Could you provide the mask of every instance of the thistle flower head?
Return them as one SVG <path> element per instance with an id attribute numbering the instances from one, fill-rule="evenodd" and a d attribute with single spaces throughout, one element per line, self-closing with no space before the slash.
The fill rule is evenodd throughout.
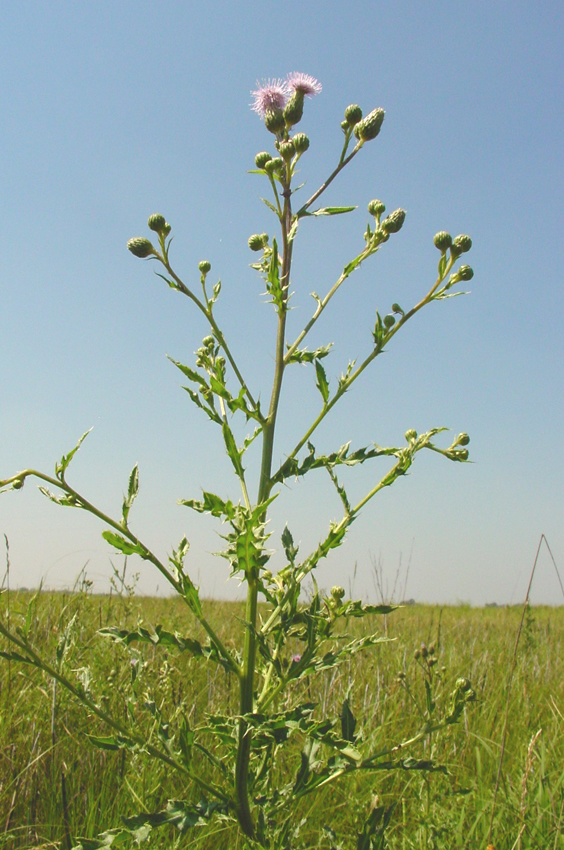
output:
<path id="1" fill-rule="evenodd" d="M 275 112 L 283 109 L 287 101 L 289 93 L 287 84 L 282 79 L 271 79 L 263 81 L 261 86 L 257 80 L 258 89 L 250 92 L 255 97 L 251 107 L 260 117 L 264 118 L 267 112 Z"/>
<path id="2" fill-rule="evenodd" d="M 288 87 L 294 91 L 310 97 L 320 93 L 322 90 L 322 85 L 312 76 L 298 72 L 293 72 L 288 74 L 286 83 Z"/>

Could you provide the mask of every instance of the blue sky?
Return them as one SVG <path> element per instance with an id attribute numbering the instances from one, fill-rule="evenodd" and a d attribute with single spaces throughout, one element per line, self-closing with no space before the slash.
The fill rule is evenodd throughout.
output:
<path id="1" fill-rule="evenodd" d="M 161 211 L 174 226 L 173 265 L 185 280 L 197 282 L 197 261 L 207 258 L 224 284 L 217 315 L 253 389 L 267 398 L 273 363 L 275 316 L 264 301 L 246 241 L 251 232 L 274 231 L 274 220 L 259 199 L 268 189 L 251 174 L 255 152 L 272 148 L 270 136 L 249 106 L 256 80 L 303 70 L 323 82 L 323 94 L 308 102 L 301 126 L 312 141 L 300 172 L 309 192 L 333 169 L 341 144 L 340 120 L 348 103 L 387 110 L 383 130 L 327 191 L 326 204 L 359 205 L 350 216 L 304 222 L 296 247 L 290 337 L 312 313 L 311 291 L 325 292 L 360 247 L 371 197 L 408 210 L 404 229 L 350 280 L 312 335 L 310 345 L 336 343 L 326 366 L 333 381 L 349 360 L 368 352 L 374 311 L 415 304 L 433 282 L 438 256 L 431 239 L 438 230 L 470 234 L 475 244 L 467 258 L 475 271 L 470 296 L 432 305 L 416 317 L 351 392 L 315 441 L 319 448 L 401 443 L 404 430 L 445 426 L 470 433 L 472 465 L 456 465 L 435 456 L 417 458 L 411 475 L 375 499 L 352 528 L 348 541 L 318 572 L 320 585 L 341 584 L 375 600 L 374 565 L 379 563 L 390 590 L 400 564 L 408 596 L 435 602 L 518 602 L 523 596 L 539 537 L 545 532 L 560 568 L 564 570 L 562 271 L 563 11 L 557 2 L 284 2 L 50 2 L 17 1 L 0 8 L 1 197 L 3 214 L 0 357 L 0 479 L 30 465 L 47 472 L 86 429 L 95 427 L 71 468 L 76 488 L 110 513 L 118 514 L 130 468 L 139 461 L 142 488 L 131 519 L 137 533 L 163 557 L 185 532 L 193 545 L 188 561 L 204 593 L 231 598 L 239 589 L 226 581 L 226 563 L 209 555 L 221 545 L 214 522 L 176 505 L 176 499 L 197 497 L 202 487 L 238 499 L 237 486 L 217 436 L 180 388 L 181 378 L 164 353 L 188 363 L 208 328 L 186 301 L 125 250 L 128 237 L 145 234 L 148 214 Z M 106 588 L 114 557 L 93 517 L 48 504 L 29 481 L 24 490 L 0 497 L 0 531 L 9 538 L 13 585 L 68 587 L 84 565 L 99 589 Z M 272 516 L 273 547 L 287 519 L 304 554 L 341 513 L 321 474 L 284 488 Z M 286 383 L 275 457 L 282 459 L 318 410 L 313 372 L 297 366 Z M 536 602 L 563 602 L 549 559 L 542 556 L 532 594 Z M 365 466 L 346 478 L 358 499 L 385 469 Z M 165 589 L 149 565 L 132 565 L 145 593 Z"/>

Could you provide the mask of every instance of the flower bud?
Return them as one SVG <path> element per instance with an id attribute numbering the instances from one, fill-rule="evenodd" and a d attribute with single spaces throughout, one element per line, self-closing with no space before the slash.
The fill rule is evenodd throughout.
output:
<path id="1" fill-rule="evenodd" d="M 380 226 L 382 230 L 389 234 L 398 232 L 403 225 L 406 215 L 406 211 L 400 208 L 391 213 L 388 217 L 381 222 Z"/>
<path id="2" fill-rule="evenodd" d="M 272 159 L 265 164 L 264 170 L 266 170 L 268 174 L 272 174 L 278 172 L 282 170 L 284 166 L 284 163 L 282 159 L 278 157 Z"/>
<path id="3" fill-rule="evenodd" d="M 345 117 L 347 124 L 351 127 L 355 126 L 362 118 L 362 110 L 360 106 L 356 104 L 350 104 L 345 110 Z"/>
<path id="4" fill-rule="evenodd" d="M 456 237 L 453 241 L 453 247 L 456 246 L 458 253 L 464 253 L 469 251 L 472 246 L 472 240 L 468 235 L 462 234 Z"/>
<path id="5" fill-rule="evenodd" d="M 257 168 L 264 169 L 266 163 L 270 161 L 272 158 L 271 154 L 265 151 L 257 153 L 255 157 L 255 164 Z"/>
<path id="6" fill-rule="evenodd" d="M 461 450 L 457 451 L 457 459 L 464 461 L 468 460 L 469 456 L 469 451 L 466 449 Z"/>
<path id="7" fill-rule="evenodd" d="M 142 237 L 134 237 L 128 241 L 127 246 L 129 251 L 137 257 L 142 258 L 146 258 L 156 253 L 154 248 L 149 239 Z"/>
<path id="8" fill-rule="evenodd" d="M 350 128 L 350 127 L 347 121 L 345 120 L 343 120 L 340 124 L 341 128 L 345 134 L 346 133 L 347 133 Z"/>
<path id="9" fill-rule="evenodd" d="M 467 446 L 470 442 L 470 438 L 468 434 L 463 432 L 463 433 L 459 434 L 456 440 L 456 445 L 465 446 Z"/>
<path id="10" fill-rule="evenodd" d="M 399 314 L 403 316 L 405 313 L 404 311 L 398 303 L 394 303 L 391 308 L 394 313 Z"/>
<path id="11" fill-rule="evenodd" d="M 254 234 L 249 237 L 248 242 L 249 248 L 253 251 L 257 252 L 263 249 L 266 245 L 268 241 L 268 236 L 265 232 L 261 234 Z"/>
<path id="12" fill-rule="evenodd" d="M 214 337 L 211 335 L 207 335 L 202 341 L 202 345 L 206 348 L 213 348 L 214 346 Z"/>
<path id="13" fill-rule="evenodd" d="M 445 231 L 439 231 L 434 237 L 433 241 L 435 246 L 444 253 L 452 244 L 452 238 L 450 234 Z"/>
<path id="14" fill-rule="evenodd" d="M 421 656 L 421 654 L 420 650 L 416 649 L 414 653 L 414 657 L 417 661 Z"/>
<path id="15" fill-rule="evenodd" d="M 200 271 L 203 275 L 207 275 L 211 269 L 211 263 L 208 261 L 203 261 L 199 262 L 198 267 Z"/>
<path id="16" fill-rule="evenodd" d="M 459 279 L 463 281 L 468 281 L 472 279 L 474 275 L 473 269 L 467 265 L 463 265 L 459 267 L 458 273 Z"/>
<path id="17" fill-rule="evenodd" d="M 435 648 L 434 644 L 431 644 L 429 647 L 429 653 L 430 655 L 434 655 L 435 653 Z"/>
<path id="18" fill-rule="evenodd" d="M 359 121 L 354 127 L 354 134 L 359 140 L 364 142 L 376 138 L 380 131 L 384 119 L 385 113 L 383 109 L 377 108 L 371 112 L 364 118 Z"/>
<path id="19" fill-rule="evenodd" d="M 303 133 L 297 133 L 293 138 L 293 142 L 295 149 L 296 153 L 300 155 L 307 151 L 310 145 L 310 141 L 307 135 Z"/>
<path id="20" fill-rule="evenodd" d="M 427 648 L 425 644 L 422 643 L 421 646 L 421 655 L 424 659 L 425 658 L 427 657 L 429 653 Z"/>
<path id="21" fill-rule="evenodd" d="M 416 430 L 412 429 L 410 429 L 405 432 L 405 439 L 409 442 L 413 441 L 413 440 L 417 439 L 417 434 Z"/>
<path id="22" fill-rule="evenodd" d="M 381 215 L 385 210 L 385 205 L 380 200 L 374 199 L 369 202 L 368 207 L 368 212 L 375 217 Z"/>
<path id="23" fill-rule="evenodd" d="M 295 153 L 295 148 L 294 143 L 292 140 L 280 143 L 279 148 L 280 155 L 284 161 L 290 161 Z"/>
<path id="24" fill-rule="evenodd" d="M 159 234 L 166 229 L 167 223 L 163 215 L 159 214 L 152 214 L 148 220 L 148 227 L 153 231 Z"/>
<path id="25" fill-rule="evenodd" d="M 340 600 L 341 599 L 345 596 L 345 591 L 343 587 L 339 586 L 333 586 L 331 590 L 331 596 L 336 599 Z"/>
<path id="26" fill-rule="evenodd" d="M 394 326 L 395 322 L 396 321 L 394 316 L 390 314 L 384 317 L 383 322 L 384 325 L 386 329 L 390 329 Z"/>
<path id="27" fill-rule="evenodd" d="M 287 128 L 291 127 L 298 123 L 301 119 L 303 114 L 304 98 L 304 93 L 298 89 L 296 89 L 284 109 L 283 114 L 284 121 Z"/>
<path id="28" fill-rule="evenodd" d="M 269 110 L 265 113 L 265 117 L 264 119 L 266 128 L 273 134 L 277 135 L 283 132 L 285 128 L 284 113 L 280 110 Z"/>

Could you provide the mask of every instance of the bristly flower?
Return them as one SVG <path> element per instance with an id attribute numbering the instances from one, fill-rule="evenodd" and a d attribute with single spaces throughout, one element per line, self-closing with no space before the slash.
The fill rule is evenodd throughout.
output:
<path id="1" fill-rule="evenodd" d="M 282 79 L 270 79 L 265 81 L 260 85 L 257 80 L 258 89 L 250 92 L 254 96 L 254 101 L 251 105 L 252 110 L 264 118 L 267 112 L 275 112 L 284 108 L 289 95 L 289 90 L 287 85 Z"/>
<path id="2" fill-rule="evenodd" d="M 287 75 L 287 86 L 295 91 L 311 97 L 322 92 L 322 86 L 313 76 L 298 72 L 293 72 Z"/>

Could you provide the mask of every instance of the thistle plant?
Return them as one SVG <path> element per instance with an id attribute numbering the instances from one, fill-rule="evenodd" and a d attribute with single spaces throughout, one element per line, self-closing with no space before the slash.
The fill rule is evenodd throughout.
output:
<path id="1" fill-rule="evenodd" d="M 426 661 L 423 702 L 415 699 L 414 728 L 405 738 L 371 749 L 369 730 L 360 727 L 348 695 L 335 718 L 322 715 L 319 707 L 307 699 L 306 682 L 387 640 L 378 629 L 355 639 L 346 633 L 350 618 L 368 618 L 391 613 L 393 605 L 371 605 L 347 598 L 343 587 L 320 591 L 314 575 L 321 562 L 344 541 L 350 526 L 372 498 L 407 473 L 419 452 L 425 449 L 462 464 L 468 460 L 468 435 L 462 432 L 445 448 L 434 441 L 445 428 L 437 427 L 420 434 L 409 428 L 401 445 L 352 447 L 348 442 L 327 453 L 319 452 L 312 441 L 319 426 L 403 328 L 421 309 L 459 294 L 456 285 L 473 277 L 472 268 L 458 261 L 471 247 L 471 237 L 438 232 L 433 241 L 439 251 L 438 272 L 416 305 L 405 310 L 397 303 L 375 317 L 368 349 L 359 361 L 353 359 L 332 389 L 324 364 L 332 345 L 309 349 L 306 338 L 348 278 L 403 228 L 406 214 L 402 208 L 388 212 L 382 200 L 370 200 L 364 242 L 323 295 L 315 294 L 312 316 L 293 340 L 287 334 L 293 250 L 303 221 L 349 213 L 356 206 L 321 207 L 318 200 L 345 168 L 381 132 L 385 112 L 378 107 L 365 115 L 356 103 L 346 108 L 341 126 L 344 139 L 334 170 L 309 198 L 296 203 L 299 187 L 293 186 L 299 162 L 311 150 L 308 135 L 295 129 L 302 119 L 307 99 L 321 93 L 321 85 L 311 76 L 295 72 L 283 80 L 266 81 L 253 92 L 253 110 L 262 118 L 270 144 L 256 155 L 253 172 L 268 185 L 275 232 L 250 235 L 248 248 L 257 255 L 252 266 L 264 280 L 267 297 L 277 317 L 273 380 L 267 407 L 260 404 L 265 395 L 251 388 L 226 337 L 216 311 L 222 283 L 210 283 L 211 263 L 203 260 L 187 284 L 172 267 L 170 225 L 161 213 L 149 216 L 150 237 L 135 237 L 127 243 L 132 255 L 158 263 L 158 276 L 172 289 L 189 299 L 203 317 L 206 332 L 193 365 L 172 361 L 186 379 L 189 398 L 219 431 L 241 491 L 232 501 L 209 491 L 179 503 L 195 512 L 210 514 L 223 523 L 225 547 L 221 553 L 246 589 L 246 606 L 239 647 L 225 644 L 219 627 L 207 618 L 206 606 L 185 565 L 189 544 L 185 536 L 164 560 L 150 549 L 130 524 L 130 513 L 140 485 L 137 465 L 131 471 L 120 517 L 113 517 L 98 509 L 67 480 L 68 467 L 86 435 L 56 464 L 54 476 L 28 468 L 0 482 L 1 490 L 20 490 L 28 478 L 39 479 L 41 492 L 56 504 L 88 511 L 106 526 L 102 534 L 114 551 L 152 563 L 179 595 L 206 635 L 203 641 L 158 627 L 101 628 L 101 637 L 117 642 L 126 652 L 142 642 L 193 656 L 204 664 L 217 665 L 238 682 L 237 714 L 213 714 L 194 727 L 188 723 L 186 705 L 158 707 L 139 698 L 129 700 L 125 716 L 112 717 L 91 684 L 68 669 L 65 661 L 68 638 L 63 635 L 55 660 L 45 659 L 30 639 L 30 610 L 17 630 L 0 620 L 0 631 L 12 644 L 2 655 L 16 662 L 33 665 L 65 687 L 111 734 L 89 736 L 93 744 L 108 749 L 129 749 L 161 761 L 194 789 L 189 799 L 171 800 L 163 811 L 124 814 L 123 823 L 77 845 L 87 850 L 147 838 L 154 828 L 169 825 L 184 833 L 218 818 L 233 823 L 246 847 L 279 849 L 305 846 L 298 835 L 304 799 L 352 776 L 377 772 L 445 770 L 442 766 L 413 755 L 417 743 L 457 722 L 474 694 L 469 681 L 460 677 L 448 691 L 443 677 L 433 675 L 431 661 Z M 323 470 L 342 505 L 342 518 L 329 524 L 317 547 L 303 557 L 287 525 L 281 536 L 285 565 L 272 573 L 268 511 L 286 480 L 311 474 Z M 286 448 L 282 464 L 274 463 L 274 445 L 285 372 L 303 363 L 313 370 L 320 410 L 296 444 Z M 354 836 L 342 836 L 346 846 L 367 850 L 383 847 L 385 829 L 393 816 L 393 805 L 374 805 Z M 350 499 L 339 470 L 380 459 L 388 459 L 384 472 L 357 503 Z M 247 452 L 260 451 L 259 481 L 250 481 L 245 466 Z M 144 735 L 140 716 L 149 711 L 157 729 L 156 737 Z M 253 426 L 241 445 L 235 436 L 237 418 Z M 132 694 L 139 693 L 133 664 Z M 281 767 L 292 764 L 290 776 Z"/>

